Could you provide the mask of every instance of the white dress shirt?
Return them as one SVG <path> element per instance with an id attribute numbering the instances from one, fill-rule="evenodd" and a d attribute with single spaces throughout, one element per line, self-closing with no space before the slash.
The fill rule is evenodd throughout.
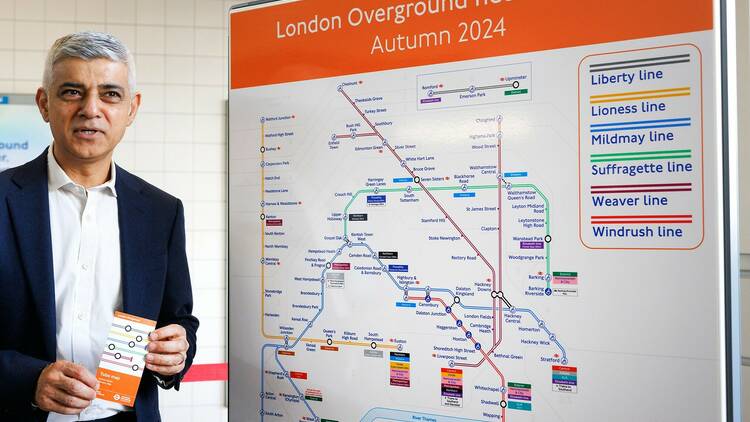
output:
<path id="1" fill-rule="evenodd" d="M 48 187 L 52 249 L 55 288 L 57 359 L 70 361 L 82 365 L 95 375 L 105 346 L 114 311 L 122 309 L 121 264 L 115 164 L 111 163 L 110 178 L 106 183 L 87 189 L 73 182 L 56 161 L 51 145 L 48 154 Z M 72 416 L 50 413 L 47 422 L 87 421 L 112 416 L 120 411 L 132 409 L 97 399 L 79 415 Z"/>

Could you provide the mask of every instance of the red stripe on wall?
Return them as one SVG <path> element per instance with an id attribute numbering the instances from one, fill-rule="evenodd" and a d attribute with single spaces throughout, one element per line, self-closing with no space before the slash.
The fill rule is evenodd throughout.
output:
<path id="1" fill-rule="evenodd" d="M 221 381 L 228 381 L 228 363 L 220 363 L 218 364 L 197 364 L 192 366 L 183 379 L 182 382 Z"/>

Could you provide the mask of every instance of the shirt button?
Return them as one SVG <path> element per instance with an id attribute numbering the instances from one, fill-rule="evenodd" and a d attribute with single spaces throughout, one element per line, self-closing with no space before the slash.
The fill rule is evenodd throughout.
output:
<path id="1" fill-rule="evenodd" d="M 88 269 L 88 265 L 86 264 L 82 264 L 81 266 L 82 270 L 87 271 Z"/>
<path id="2" fill-rule="evenodd" d="M 79 312 L 77 316 L 78 319 L 82 321 L 85 320 L 86 316 L 87 315 L 83 312 Z"/>

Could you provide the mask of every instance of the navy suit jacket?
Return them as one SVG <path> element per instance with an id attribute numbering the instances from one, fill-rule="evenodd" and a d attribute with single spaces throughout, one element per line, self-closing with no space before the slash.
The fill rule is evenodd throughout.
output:
<path id="1" fill-rule="evenodd" d="M 0 421 L 45 421 L 48 413 L 31 408 L 35 385 L 42 368 L 56 360 L 56 311 L 48 194 L 47 155 L 46 151 L 37 158 L 21 166 L 0 173 Z M 180 201 L 117 166 L 116 185 L 120 236 L 123 312 L 158 321 L 158 327 L 175 323 L 185 327 L 190 345 L 184 371 L 173 378 L 176 389 L 195 356 L 198 321 L 192 314 L 193 301 L 185 247 L 184 210 Z M 136 399 L 135 408 L 138 421 L 160 421 L 157 384 L 152 372 L 145 370 Z"/>

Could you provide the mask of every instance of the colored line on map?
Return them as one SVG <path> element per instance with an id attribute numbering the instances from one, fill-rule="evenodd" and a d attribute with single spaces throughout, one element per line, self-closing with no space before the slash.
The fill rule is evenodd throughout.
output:
<path id="1" fill-rule="evenodd" d="M 117 359 L 117 354 L 109 352 L 110 351 L 105 351 L 103 354 L 114 357 Z M 133 357 L 129 356 L 124 356 L 120 354 L 120 359 L 126 359 L 132 362 Z"/>
<path id="2" fill-rule="evenodd" d="M 128 332 L 132 331 L 133 332 L 145 335 L 149 334 L 147 332 L 130 327 L 130 330 L 126 329 L 126 326 L 119 325 L 117 324 L 113 324 L 113 326 L 119 328 Z"/>
<path id="3" fill-rule="evenodd" d="M 591 163 L 608 162 L 613 162 L 636 161 L 650 161 L 668 159 L 678 159 L 691 158 L 691 155 L 666 155 L 664 156 L 640 157 L 636 157 L 613 159 L 605 159 L 591 160 Z"/>
<path id="4" fill-rule="evenodd" d="M 664 65 L 690 62 L 690 54 L 682 54 L 680 55 L 675 55 L 650 58 L 638 59 L 623 61 L 593 64 L 590 65 L 590 73 L 614 70 L 627 69 L 645 67 Z"/>
<path id="5" fill-rule="evenodd" d="M 591 216 L 591 224 L 607 225 L 618 224 L 652 224 L 656 223 L 661 224 L 687 224 L 692 223 L 692 215 L 683 215 L 607 215 Z"/>
<path id="6" fill-rule="evenodd" d="M 656 187 L 687 186 L 691 186 L 693 183 L 669 183 L 665 184 L 636 184 L 614 185 L 592 185 L 591 188 L 594 189 L 625 188 L 635 188 Z"/>
<path id="7" fill-rule="evenodd" d="M 688 149 L 677 149 L 675 150 L 652 151 L 644 152 L 638 152 L 616 153 L 592 154 L 589 156 L 592 158 L 615 157 L 643 156 L 651 155 L 674 154 L 690 154 L 692 150 Z"/>
<path id="8" fill-rule="evenodd" d="M 260 294 L 261 316 L 261 333 L 266 339 L 268 335 L 265 329 L 265 298 L 264 294 L 265 290 L 265 237 L 264 218 L 261 218 L 260 223 L 260 229 L 261 239 L 260 243 L 261 261 L 260 276 L 261 274 L 261 296 Z M 261 216 L 265 217 L 265 166 L 261 165 L 260 176 L 261 208 Z M 265 162 L 265 119 L 261 117 L 260 132 L 260 146 L 261 164 Z"/>
<path id="9" fill-rule="evenodd" d="M 668 150 L 658 151 L 636 152 L 621 153 L 591 154 L 591 163 L 604 162 L 635 161 L 645 161 L 667 159 L 691 158 L 691 149 L 680 149 L 678 150 Z"/>
<path id="10" fill-rule="evenodd" d="M 648 99 L 666 98 L 684 96 L 690 96 L 690 86 L 682 87 L 657 90 L 634 91 L 621 93 L 617 93 L 594 95 L 590 96 L 590 103 L 593 104 L 614 102 L 629 101 Z"/>
<path id="11" fill-rule="evenodd" d="M 371 348 L 371 342 L 361 342 L 337 340 L 331 340 L 329 344 L 328 339 L 308 338 L 309 337 L 299 338 L 295 336 L 289 336 L 271 335 L 266 338 L 278 340 L 288 340 L 294 342 L 298 340 L 305 342 L 320 344 L 341 345 L 359 347 L 364 347 Z M 377 348 L 398 350 L 398 345 L 382 343 Z"/>
<path id="12" fill-rule="evenodd" d="M 591 64 L 589 65 L 590 69 L 597 68 L 606 67 L 610 67 L 616 65 L 630 64 L 637 63 L 646 63 L 656 61 L 678 59 L 689 58 L 689 53 L 685 54 L 655 57 L 649 58 L 634 59 L 623 61 L 610 62 Z"/>
<path id="13" fill-rule="evenodd" d="M 348 235 L 348 210 L 354 202 L 361 194 L 382 193 L 389 193 L 406 192 L 410 191 L 415 192 L 421 192 L 426 189 L 432 191 L 452 191 L 471 190 L 469 191 L 492 189 L 497 189 L 498 185 L 470 185 L 466 186 L 449 186 L 427 187 L 417 187 L 391 188 L 369 189 L 361 189 L 354 193 L 344 209 L 344 236 Z M 410 181 L 414 181 L 412 177 Z"/>
<path id="14" fill-rule="evenodd" d="M 374 133 L 358 133 L 354 132 L 356 133 L 347 134 L 343 134 L 333 135 L 333 138 L 338 139 L 350 139 L 363 137 L 367 137 L 376 136 L 376 134 Z"/>
<path id="15" fill-rule="evenodd" d="M 485 90 L 506 88 L 517 87 L 519 84 L 510 83 L 508 84 L 502 84 L 471 87 L 465 88 L 448 90 L 432 91 L 432 95 L 437 95 L 454 93 L 469 92 L 480 91 Z"/>
<path id="16" fill-rule="evenodd" d="M 653 189 L 631 190 L 617 190 L 595 191 L 591 191 L 592 194 L 604 194 L 625 193 L 647 193 L 652 192 L 650 193 L 669 192 L 681 192 L 692 191 L 692 188 L 677 188 L 673 189 Z"/>
<path id="17" fill-rule="evenodd" d="M 497 288 L 493 279 L 493 292 L 502 291 L 503 285 L 503 269 L 502 248 L 503 244 L 502 239 L 503 226 L 502 221 L 502 191 L 501 187 L 503 183 L 502 174 L 503 176 L 502 157 L 502 117 L 497 117 L 497 129 L 498 139 L 497 152 L 498 156 L 497 161 L 497 174 L 501 177 L 497 179 L 498 197 L 497 201 L 498 205 L 498 256 L 497 269 L 498 267 Z M 502 327 L 502 303 L 498 304 L 498 295 L 491 295 L 492 299 L 493 315 L 492 321 L 493 323 L 492 329 L 493 333 L 493 350 L 503 339 Z M 497 312 L 498 305 L 500 305 L 500 310 Z"/>
<path id="18" fill-rule="evenodd" d="M 626 131 L 633 130 L 654 129 L 676 127 L 687 127 L 691 125 L 690 123 L 682 123 L 678 124 L 657 125 L 645 126 L 625 126 L 608 128 L 596 129 L 591 129 L 591 133 L 601 132 Z"/>
<path id="19" fill-rule="evenodd" d="M 378 190 L 372 189 L 363 189 L 356 191 L 345 207 L 343 212 L 344 216 L 344 237 L 348 236 L 348 220 L 346 217 L 349 213 L 349 209 L 357 198 L 363 194 L 373 193 L 406 192 L 409 188 L 383 188 Z M 509 184 L 504 187 L 511 189 L 532 189 L 541 197 L 545 204 L 545 235 L 550 236 L 550 206 L 549 201 L 545 194 L 534 184 L 528 183 L 521 183 L 517 184 Z M 426 189 L 430 191 L 449 191 L 462 190 L 464 186 L 441 186 L 437 187 L 415 187 L 411 190 L 415 192 L 420 192 Z M 498 185 L 467 185 L 465 189 L 474 190 L 499 189 Z M 550 274 L 551 260 L 551 248 L 546 248 L 546 274 Z M 550 280 L 547 280 L 547 287 L 550 288 Z"/>
<path id="20" fill-rule="evenodd" d="M 692 215 L 600 215 L 598 216 L 591 216 L 592 220 L 595 219 L 635 219 L 652 218 L 650 219 L 659 218 L 664 218 L 668 219 L 673 218 L 692 218 Z"/>
<path id="21" fill-rule="evenodd" d="M 692 224 L 692 220 L 642 220 L 632 221 L 634 220 L 620 221 L 609 220 L 607 221 L 601 220 L 599 221 L 591 221 L 591 224 L 601 225 L 630 224 Z"/>
<path id="22" fill-rule="evenodd" d="M 646 67 L 665 65 L 674 64 L 685 63 L 689 63 L 691 60 L 673 60 L 671 61 L 666 61 L 655 63 L 636 65 L 621 66 L 615 67 L 598 69 L 590 70 L 591 73 L 598 72 L 627 69 Z"/>
<path id="23" fill-rule="evenodd" d="M 628 126 L 633 125 L 656 124 L 666 123 L 681 122 L 691 122 L 690 116 L 685 118 L 674 118 L 666 119 L 646 120 L 627 122 L 598 123 L 590 125 L 590 128 L 594 128 L 614 126 Z"/>
<path id="24" fill-rule="evenodd" d="M 597 194 L 626 193 L 664 192 L 673 192 L 692 191 L 692 183 L 669 183 L 665 184 L 637 184 L 615 185 L 597 185 L 591 186 L 591 194 Z"/>

